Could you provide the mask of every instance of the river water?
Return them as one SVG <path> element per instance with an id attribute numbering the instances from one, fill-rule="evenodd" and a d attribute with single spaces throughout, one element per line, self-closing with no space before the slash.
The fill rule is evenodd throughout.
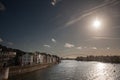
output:
<path id="1" fill-rule="evenodd" d="M 71 60 L 65 60 L 61 62 L 61 63 L 54 66 L 52 66 L 48 68 L 36 71 L 22 75 L 17 76 L 13 77 L 12 77 L 8 80 L 120 80 L 120 64 L 112 64 L 108 63 L 94 62 L 83 62 Z"/>

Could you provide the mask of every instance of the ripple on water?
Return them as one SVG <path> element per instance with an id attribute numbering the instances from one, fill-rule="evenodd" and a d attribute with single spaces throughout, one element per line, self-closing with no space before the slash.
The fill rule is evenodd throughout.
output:
<path id="1" fill-rule="evenodd" d="M 40 70 L 30 73 L 26 74 L 27 75 L 22 75 L 14 77 L 11 77 L 10 80 L 120 80 L 120 64 L 111 64 L 107 63 L 93 62 L 84 62 L 69 60 L 65 60 L 67 61 L 61 61 L 63 62 L 57 65 L 46 69 Z"/>

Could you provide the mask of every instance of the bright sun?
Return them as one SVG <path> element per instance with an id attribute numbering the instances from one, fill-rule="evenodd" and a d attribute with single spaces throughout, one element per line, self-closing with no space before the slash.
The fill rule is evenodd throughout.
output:
<path id="1" fill-rule="evenodd" d="M 93 25 L 94 28 L 96 29 L 100 29 L 101 25 L 101 21 L 96 18 L 96 20 L 94 20 Z"/>

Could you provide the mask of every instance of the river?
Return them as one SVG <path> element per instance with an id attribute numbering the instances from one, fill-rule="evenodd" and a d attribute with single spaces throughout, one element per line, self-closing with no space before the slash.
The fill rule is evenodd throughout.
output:
<path id="1" fill-rule="evenodd" d="M 120 80 L 120 64 L 103 63 L 99 62 L 83 62 L 71 60 L 65 60 L 61 62 L 61 63 L 54 66 L 52 66 L 48 68 L 32 72 L 24 74 L 25 75 L 14 76 L 16 77 L 10 77 L 10 79 L 8 80 Z"/>

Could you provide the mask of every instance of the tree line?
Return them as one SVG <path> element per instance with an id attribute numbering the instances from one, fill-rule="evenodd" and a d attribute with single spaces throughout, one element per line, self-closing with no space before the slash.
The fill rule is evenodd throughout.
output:
<path id="1" fill-rule="evenodd" d="M 76 60 L 79 61 L 96 61 L 103 62 L 116 63 L 120 63 L 120 56 L 94 56 L 90 55 L 90 56 L 83 57 L 81 56 L 82 57 L 77 57 Z"/>

